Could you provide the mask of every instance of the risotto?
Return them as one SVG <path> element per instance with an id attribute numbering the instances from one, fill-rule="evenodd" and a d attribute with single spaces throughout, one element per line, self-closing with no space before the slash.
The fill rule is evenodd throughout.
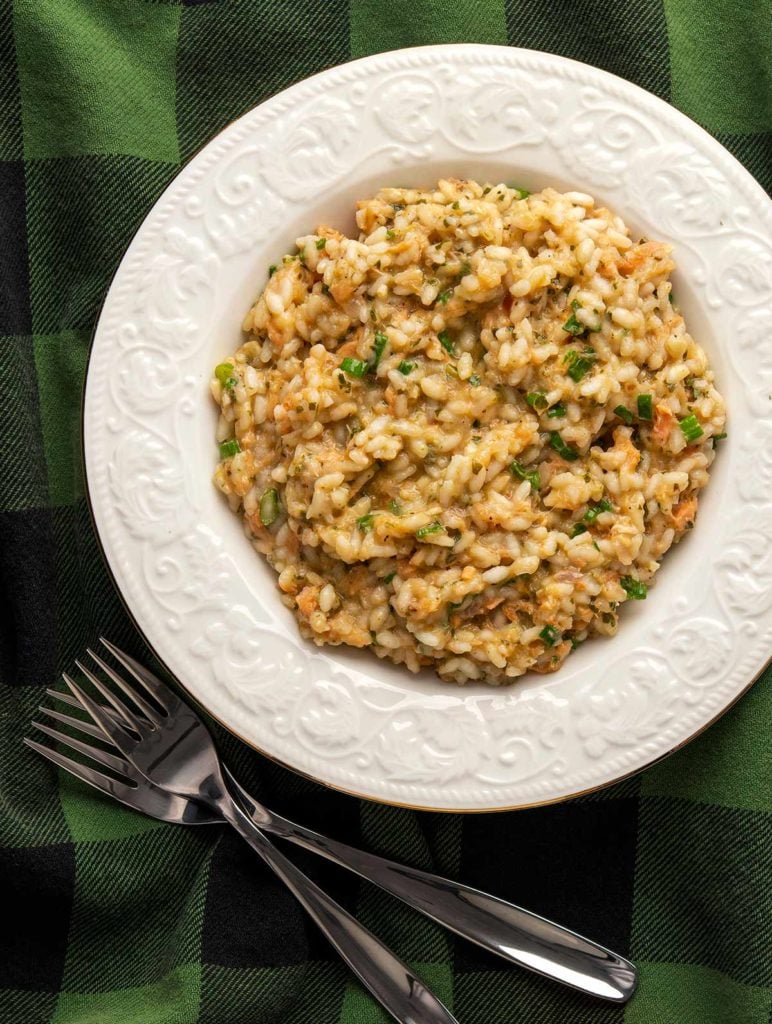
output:
<path id="1" fill-rule="evenodd" d="M 365 647 L 414 671 L 430 665 L 447 681 L 504 684 L 527 671 L 552 672 L 588 636 L 615 634 L 624 602 L 644 599 L 664 554 L 695 522 L 697 499 L 724 431 L 725 411 L 704 352 L 687 331 L 671 289 L 672 247 L 654 240 L 634 239 L 622 219 L 581 192 L 527 191 L 511 186 L 442 179 L 433 190 L 386 188 L 356 205 L 357 239 L 325 226 L 297 240 L 297 251 L 269 269 L 268 283 L 243 322 L 244 344 L 215 370 L 210 389 L 220 408 L 216 483 L 276 572 L 283 601 L 297 616 L 302 634 L 316 643 Z"/>

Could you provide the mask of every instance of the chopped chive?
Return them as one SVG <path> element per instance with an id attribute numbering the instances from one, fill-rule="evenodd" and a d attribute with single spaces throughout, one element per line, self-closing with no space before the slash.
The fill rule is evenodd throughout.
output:
<path id="1" fill-rule="evenodd" d="M 396 237 L 396 231 L 389 227 L 386 231 L 386 235 L 387 239 L 392 240 Z"/>
<path id="2" fill-rule="evenodd" d="M 277 265 L 273 264 L 271 264 L 268 269 L 268 277 L 272 277 L 275 272 L 277 271 L 278 267 Z"/>
<path id="3" fill-rule="evenodd" d="M 591 349 L 585 349 L 581 355 L 572 348 L 565 356 L 563 361 L 568 364 L 567 374 L 576 382 L 580 382 L 583 378 L 592 367 L 597 358 L 596 353 Z"/>
<path id="4" fill-rule="evenodd" d="M 366 533 L 372 528 L 374 520 L 374 516 L 371 512 L 356 519 L 356 524 L 362 532 Z"/>
<path id="5" fill-rule="evenodd" d="M 702 436 L 704 432 L 697 418 L 693 413 L 679 420 L 679 425 L 687 442 L 690 443 Z"/>
<path id="6" fill-rule="evenodd" d="M 558 418 L 565 417 L 566 413 L 566 408 L 561 402 L 550 408 L 547 414 L 548 418 Z"/>
<path id="7" fill-rule="evenodd" d="M 219 453 L 221 459 L 232 457 L 241 451 L 240 445 L 237 439 L 234 438 L 224 442 L 219 445 Z"/>
<path id="8" fill-rule="evenodd" d="M 524 199 L 533 194 L 528 190 L 511 184 L 507 186 L 516 193 L 518 199 Z"/>
<path id="9" fill-rule="evenodd" d="M 469 384 L 474 387 L 479 386 L 481 382 L 481 378 L 476 374 L 469 377 Z"/>
<path id="10" fill-rule="evenodd" d="M 237 378 L 233 375 L 234 365 L 230 363 L 221 363 L 216 366 L 215 371 L 215 375 L 219 382 L 226 388 L 231 389 L 236 386 L 238 382 Z"/>
<path id="11" fill-rule="evenodd" d="M 471 273 L 472 269 L 471 263 L 467 261 L 463 261 L 459 269 L 459 277 L 464 278 L 462 277 L 466 276 Z"/>
<path id="12" fill-rule="evenodd" d="M 400 502 L 396 499 L 392 499 L 389 503 L 389 509 L 393 514 L 398 516 L 403 514 L 403 508 Z"/>
<path id="13" fill-rule="evenodd" d="M 623 576 L 620 580 L 621 585 L 628 595 L 629 598 L 635 600 L 645 600 L 648 591 L 647 584 L 630 576 Z"/>
<path id="14" fill-rule="evenodd" d="M 386 576 L 381 579 L 384 584 L 388 584 L 392 582 L 396 575 L 396 571 L 393 571 Z"/>
<path id="15" fill-rule="evenodd" d="M 317 239 L 315 244 L 317 250 L 321 250 L 325 248 L 328 239 L 322 237 Z"/>
<path id="16" fill-rule="evenodd" d="M 373 350 L 373 354 L 369 363 L 368 368 L 371 372 L 375 371 L 379 364 L 388 341 L 387 335 L 383 332 L 377 331 L 375 335 Z"/>
<path id="17" fill-rule="evenodd" d="M 624 406 L 621 404 L 614 408 L 614 413 L 628 425 L 632 424 L 633 420 L 633 414 Z"/>
<path id="18" fill-rule="evenodd" d="M 653 418 L 653 398 L 651 394 L 641 394 L 637 396 L 637 407 L 638 417 L 643 420 L 651 421 Z"/>
<path id="19" fill-rule="evenodd" d="M 560 638 L 560 632 L 554 627 L 546 624 L 539 634 L 540 639 L 544 642 L 547 647 L 553 647 Z"/>
<path id="20" fill-rule="evenodd" d="M 717 447 L 717 442 L 718 442 L 724 439 L 728 436 L 726 432 L 721 433 L 717 434 L 712 437 L 712 445 L 714 449 Z"/>
<path id="21" fill-rule="evenodd" d="M 541 485 L 539 470 L 537 469 L 530 470 L 525 467 L 516 459 L 510 465 L 510 472 L 516 477 L 521 480 L 525 480 L 530 484 L 532 491 L 536 492 L 540 489 Z"/>
<path id="22" fill-rule="evenodd" d="M 439 304 L 446 304 L 449 300 L 452 293 L 452 289 L 448 289 L 441 292 L 437 297 L 436 302 Z"/>
<path id="23" fill-rule="evenodd" d="M 362 378 L 367 370 L 367 363 L 361 360 L 350 357 L 345 357 L 340 364 L 343 371 L 356 378 Z"/>
<path id="24" fill-rule="evenodd" d="M 450 354 L 454 354 L 454 344 L 447 330 L 444 330 L 438 333 L 438 339 L 443 348 Z"/>
<path id="25" fill-rule="evenodd" d="M 536 391 L 527 393 L 526 398 L 527 403 L 533 408 L 538 411 L 546 409 L 549 404 L 544 391 Z"/>
<path id="26" fill-rule="evenodd" d="M 278 492 L 275 488 L 270 488 L 264 492 L 260 499 L 259 512 L 261 523 L 265 526 L 270 526 L 277 518 L 280 512 L 280 508 Z"/>
<path id="27" fill-rule="evenodd" d="M 581 306 L 577 300 L 573 300 L 571 304 L 572 313 L 563 325 L 563 330 L 573 335 L 581 335 L 586 329 L 586 327 L 576 319 L 575 312 Z"/>
<path id="28" fill-rule="evenodd" d="M 415 363 L 404 360 L 399 363 L 398 370 L 402 375 L 408 375 L 415 368 Z"/>
<path id="29" fill-rule="evenodd" d="M 420 539 L 433 534 L 444 532 L 444 526 L 437 520 L 418 529 L 415 534 L 416 538 Z"/>
<path id="30" fill-rule="evenodd" d="M 580 522 L 576 522 L 573 526 L 570 537 L 573 538 L 587 532 L 587 526 Z"/>
<path id="31" fill-rule="evenodd" d="M 567 461 L 575 461 L 579 458 L 579 453 L 574 447 L 567 444 L 558 432 L 550 432 L 550 446 L 563 458 Z"/>
<path id="32" fill-rule="evenodd" d="M 601 513 L 613 511 L 613 507 L 609 500 L 605 498 L 599 502 L 589 507 L 583 516 L 583 521 L 587 523 L 593 523 Z"/>

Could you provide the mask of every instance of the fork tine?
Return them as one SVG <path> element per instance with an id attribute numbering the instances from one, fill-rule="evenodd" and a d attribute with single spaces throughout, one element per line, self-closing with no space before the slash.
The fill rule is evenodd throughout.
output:
<path id="1" fill-rule="evenodd" d="M 132 700 L 149 721 L 156 725 L 162 724 L 162 719 L 157 710 L 153 708 L 135 688 L 131 686 L 110 666 L 89 647 L 87 653 L 110 679 L 117 685 L 128 698 Z"/>
<path id="2" fill-rule="evenodd" d="M 80 661 L 76 660 L 75 664 L 78 668 L 110 704 L 114 709 L 127 727 L 137 732 L 140 731 L 136 724 L 136 717 L 119 697 L 96 676 L 90 669 L 83 665 Z"/>
<path id="3" fill-rule="evenodd" d="M 97 770 L 84 765 L 34 740 L 24 737 L 23 743 L 57 765 L 100 791 L 108 793 L 120 801 L 133 806 L 135 788 L 103 774 Z"/>
<path id="4" fill-rule="evenodd" d="M 167 714 L 172 714 L 179 703 L 179 699 L 170 688 L 142 665 L 102 636 L 99 641 L 147 691 L 161 706 Z"/>
<path id="5" fill-rule="evenodd" d="M 41 712 L 63 724 L 67 725 L 95 738 L 107 742 L 107 739 L 101 729 L 91 722 L 70 716 L 44 705 L 37 706 Z M 73 697 L 73 703 L 77 703 Z"/>
<path id="6" fill-rule="evenodd" d="M 85 709 L 107 737 L 118 746 L 125 749 L 128 744 L 136 744 L 134 737 L 110 714 L 98 704 L 64 672 L 62 677 L 80 703 L 81 707 Z"/>
<path id="7" fill-rule="evenodd" d="M 47 688 L 46 693 L 53 698 L 67 705 L 83 710 L 83 706 L 79 700 L 69 692 L 55 690 L 51 688 Z"/>
<path id="8" fill-rule="evenodd" d="M 40 731 L 60 743 L 89 757 L 97 763 L 121 773 L 129 778 L 132 770 L 130 764 L 124 759 L 70 736 L 41 722 L 33 721 L 32 725 Z"/>

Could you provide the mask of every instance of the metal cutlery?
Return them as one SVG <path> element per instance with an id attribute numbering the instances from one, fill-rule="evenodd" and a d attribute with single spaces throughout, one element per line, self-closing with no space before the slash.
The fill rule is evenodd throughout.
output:
<path id="1" fill-rule="evenodd" d="M 99 656 L 89 651 L 95 663 L 138 709 L 139 715 L 88 668 L 77 666 L 112 706 L 108 709 L 95 702 L 69 676 L 64 676 L 75 697 L 49 690 L 53 697 L 85 708 L 99 727 L 46 708 L 40 709 L 58 721 L 101 739 L 109 737 L 125 758 L 97 750 L 97 762 L 137 782 L 137 771 L 145 775 L 131 791 L 109 778 L 33 741 L 25 741 L 68 770 L 120 800 L 163 819 L 195 825 L 224 820 L 221 805 L 235 808 L 250 824 L 290 840 L 356 872 L 461 935 L 515 963 L 579 989 L 619 1003 L 629 1000 L 636 986 L 636 969 L 629 961 L 567 929 L 516 906 L 479 891 L 347 846 L 285 819 L 254 801 L 220 765 L 212 740 L 196 712 L 139 663 L 103 639 L 104 645 L 155 702 L 151 703 Z M 48 735 L 93 758 L 93 748 L 46 726 L 38 725 Z"/>

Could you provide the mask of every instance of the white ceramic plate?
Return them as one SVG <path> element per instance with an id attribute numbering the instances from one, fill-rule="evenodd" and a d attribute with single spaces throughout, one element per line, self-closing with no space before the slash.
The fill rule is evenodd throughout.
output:
<path id="1" fill-rule="evenodd" d="M 671 107 L 614 76 L 555 56 L 518 49 L 472 45 L 432 47 L 382 54 L 327 71 L 266 101 L 222 132 L 181 172 L 148 215 L 119 266 L 96 330 L 87 379 L 84 428 L 88 489 L 101 542 L 118 586 L 151 646 L 198 700 L 244 741 L 323 783 L 375 799 L 427 808 L 484 810 L 553 801 L 610 783 L 666 755 L 708 725 L 750 685 L 772 650 L 772 209 L 760 186 L 715 140 Z M 293 617 L 278 601 L 274 573 L 255 553 L 213 485 L 215 408 L 207 393 L 211 368 L 239 345 L 241 317 L 265 284 L 267 267 L 321 220 L 352 232 L 354 201 L 385 184 L 428 185 L 447 175 L 587 191 L 622 215 L 632 230 L 676 244 L 675 289 L 690 330 L 708 352 L 729 411 L 728 432 L 702 500 L 696 530 L 668 555 L 647 602 L 625 606 L 618 636 L 585 644 L 555 676 L 527 676 L 509 688 L 453 687 L 428 674 L 417 677 L 361 651 L 316 647 L 300 638 Z"/>

